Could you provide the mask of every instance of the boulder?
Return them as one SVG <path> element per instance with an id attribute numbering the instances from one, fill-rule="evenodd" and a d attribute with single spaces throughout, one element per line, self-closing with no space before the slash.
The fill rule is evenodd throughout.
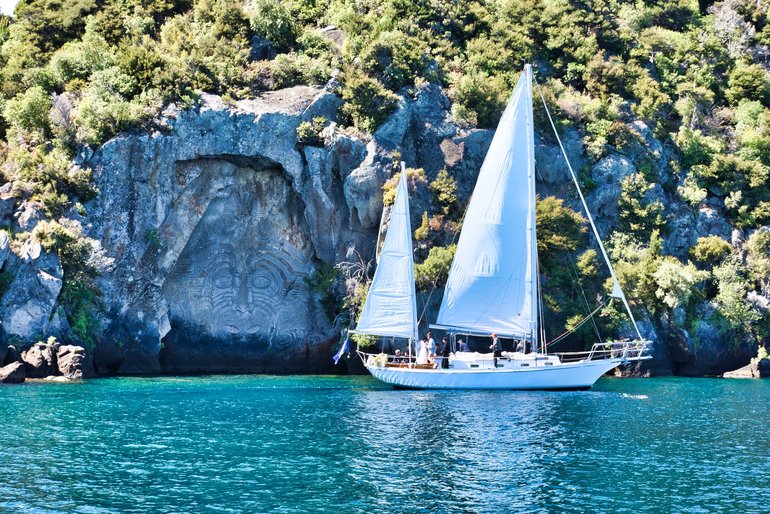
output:
<path id="1" fill-rule="evenodd" d="M 92 360 L 83 347 L 72 345 L 61 345 L 58 349 L 56 356 L 58 371 L 65 377 L 69 379 L 75 379 L 90 378 L 95 376 Z"/>
<path id="2" fill-rule="evenodd" d="M 0 383 L 4 383 L 15 384 L 25 382 L 25 367 L 22 363 L 14 362 L 1 368 L 0 369 Z"/>
<path id="3" fill-rule="evenodd" d="M 17 362 L 23 363 L 20 352 L 16 348 L 16 347 L 12 345 L 7 347 L 5 357 L 3 361 L 0 361 L 0 365 L 7 365 L 12 363 Z"/>
<path id="4" fill-rule="evenodd" d="M 10 193 L 6 193 L 4 194 L 0 194 L 0 226 L 6 225 L 10 225 L 13 219 L 13 216 L 15 205 L 16 198 Z"/>
<path id="5" fill-rule="evenodd" d="M 54 344 L 50 345 L 42 342 L 38 342 L 33 345 L 27 350 L 21 353 L 21 357 L 24 362 L 26 376 L 30 378 L 44 378 L 51 375 L 59 375 L 59 370 L 56 359 L 59 344 Z"/>
<path id="6" fill-rule="evenodd" d="M 11 254 L 10 245 L 10 241 L 7 232 L 3 230 L 0 230 L 0 270 L 3 270 L 6 262 L 9 258 Z"/>
<path id="7" fill-rule="evenodd" d="M 28 200 L 21 204 L 15 215 L 18 224 L 20 228 L 26 231 L 31 231 L 44 216 L 44 207 L 42 203 L 38 201 Z"/>
<path id="8" fill-rule="evenodd" d="M 765 358 L 758 361 L 757 368 L 758 374 L 760 378 L 770 378 L 770 359 Z"/>

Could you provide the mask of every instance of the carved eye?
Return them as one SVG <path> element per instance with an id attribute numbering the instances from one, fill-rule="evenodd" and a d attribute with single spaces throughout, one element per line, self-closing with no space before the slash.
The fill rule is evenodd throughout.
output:
<path id="1" fill-rule="evenodd" d="M 232 287 L 235 287 L 234 282 L 234 275 L 230 271 L 226 270 L 222 270 L 216 272 L 213 277 L 213 283 L 216 288 L 221 289 L 228 289 Z"/>
<path id="2" fill-rule="evenodd" d="M 270 287 L 271 282 L 269 277 L 262 275 L 254 275 L 251 280 L 252 286 L 257 289 L 266 289 Z"/>

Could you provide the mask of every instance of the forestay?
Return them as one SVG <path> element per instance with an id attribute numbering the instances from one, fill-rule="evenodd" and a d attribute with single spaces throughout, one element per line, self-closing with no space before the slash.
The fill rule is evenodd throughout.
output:
<path id="1" fill-rule="evenodd" d="M 417 339 L 417 323 L 411 226 L 409 216 L 409 206 L 406 171 L 402 169 L 390 220 L 376 270 L 355 332 L 373 335 L 409 338 Z"/>
<path id="2" fill-rule="evenodd" d="M 532 89 L 529 66 L 527 66 L 519 81 L 503 114 L 484 161 L 467 211 L 437 320 L 436 327 L 464 330 L 472 333 L 495 332 L 499 335 L 532 338 L 536 332 L 537 323 L 536 252 L 535 213 L 534 142 L 532 119 Z"/>

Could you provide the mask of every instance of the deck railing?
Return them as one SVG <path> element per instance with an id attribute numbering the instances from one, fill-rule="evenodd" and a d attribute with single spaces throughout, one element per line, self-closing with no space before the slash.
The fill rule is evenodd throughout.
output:
<path id="1" fill-rule="evenodd" d="M 636 340 L 632 341 L 615 341 L 603 343 L 597 343 L 593 345 L 590 351 L 557 353 L 562 362 L 574 362 L 584 360 L 588 361 L 599 360 L 614 358 L 620 358 L 626 361 L 646 360 L 652 358 L 649 354 L 652 342 L 648 340 Z"/>

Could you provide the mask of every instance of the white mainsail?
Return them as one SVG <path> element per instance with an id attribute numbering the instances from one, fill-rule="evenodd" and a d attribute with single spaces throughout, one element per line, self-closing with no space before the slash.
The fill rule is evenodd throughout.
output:
<path id="1" fill-rule="evenodd" d="M 537 265 L 535 224 L 536 210 L 531 70 L 527 64 L 502 116 L 481 169 L 467 211 L 436 324 L 437 328 L 454 329 L 475 333 L 492 333 L 509 337 L 535 338 L 537 331 Z"/>
<path id="2" fill-rule="evenodd" d="M 360 317 L 355 332 L 364 334 L 418 339 L 412 240 L 407 183 L 407 174 L 403 166 L 385 239 L 380 253 L 377 267 Z"/>

